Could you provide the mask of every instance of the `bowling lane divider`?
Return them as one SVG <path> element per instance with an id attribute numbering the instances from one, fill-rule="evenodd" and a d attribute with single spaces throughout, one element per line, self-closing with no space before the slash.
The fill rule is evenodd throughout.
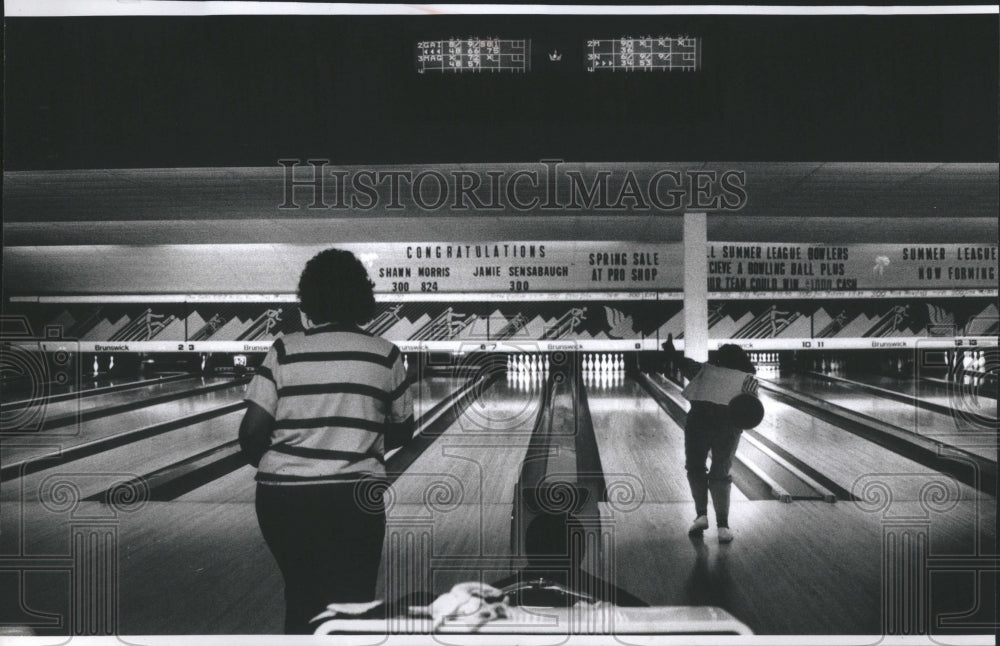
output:
<path id="1" fill-rule="evenodd" d="M 157 378 L 86 389 L 50 396 L 45 399 L 45 403 L 54 403 L 76 399 L 82 400 L 90 397 L 163 384 L 183 380 L 199 378 L 200 375 L 185 373 L 180 373 Z M 14 410 L 42 404 L 42 402 L 35 398 L 23 399 L 25 400 L 14 401 L 0 405 L 0 411 Z"/>
<path id="2" fill-rule="evenodd" d="M 86 410 L 71 414 L 46 419 L 37 429 L 30 431 L 33 433 L 95 420 L 172 401 L 178 400 L 229 388 L 249 382 L 251 376 L 202 386 L 190 389 L 146 397 L 138 401 L 124 403 Z M 4 428 L 3 432 L 11 432 L 19 430 Z"/>
<path id="3" fill-rule="evenodd" d="M 247 404 L 242 400 L 218 407 L 110 436 L 97 439 L 68 448 L 51 455 L 27 459 L 0 467 L 0 482 L 6 481 L 39 472 L 52 467 L 58 466 L 174 430 L 182 428 L 244 409 Z"/>
<path id="4" fill-rule="evenodd" d="M 951 416 L 960 414 L 956 409 L 943 405 L 921 399 L 915 396 L 906 394 L 832 375 L 811 371 L 806 373 L 808 376 L 825 380 L 834 383 L 842 384 L 854 390 L 878 396 L 887 399 L 921 408 L 928 411 Z"/>
<path id="5" fill-rule="evenodd" d="M 246 458 L 240 453 L 238 438 L 212 448 L 126 482 L 118 483 L 107 489 L 91 496 L 87 500 L 105 502 L 119 489 L 144 485 L 149 492 L 149 499 L 156 501 L 171 501 L 247 465 Z M 440 402 L 418 420 L 413 439 L 407 446 L 387 454 L 386 468 L 389 481 L 393 481 L 472 403 L 471 393 L 483 391 L 491 385 L 499 375 L 481 373 Z"/>
<path id="6" fill-rule="evenodd" d="M 950 475 L 965 484 L 991 495 L 995 495 L 997 484 L 997 462 L 957 447 L 943 443 L 857 412 L 825 401 L 816 397 L 768 382 L 761 381 L 760 388 L 775 399 L 869 441 L 931 469 Z"/>

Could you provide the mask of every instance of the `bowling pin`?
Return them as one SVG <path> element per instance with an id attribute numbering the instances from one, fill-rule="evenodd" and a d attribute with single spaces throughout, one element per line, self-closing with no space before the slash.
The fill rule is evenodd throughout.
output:
<path id="1" fill-rule="evenodd" d="M 109 371 L 113 370 L 114 366 L 114 356 L 112 355 L 109 360 L 109 364 L 108 367 Z"/>
<path id="2" fill-rule="evenodd" d="M 97 377 L 99 370 L 98 359 L 96 355 L 95 355 L 93 363 L 93 376 Z"/>

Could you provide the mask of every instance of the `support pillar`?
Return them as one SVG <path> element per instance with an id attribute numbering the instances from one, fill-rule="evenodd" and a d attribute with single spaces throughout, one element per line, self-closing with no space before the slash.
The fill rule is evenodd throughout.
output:
<path id="1" fill-rule="evenodd" d="M 684 272 L 683 295 L 684 319 L 684 353 L 689 358 L 703 362 L 708 360 L 708 316 L 707 217 L 705 213 L 685 213 L 683 228 L 684 252 Z"/>

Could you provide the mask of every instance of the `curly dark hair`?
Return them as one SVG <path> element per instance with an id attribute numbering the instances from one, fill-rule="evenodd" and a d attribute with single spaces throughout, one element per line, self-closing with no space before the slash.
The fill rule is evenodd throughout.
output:
<path id="1" fill-rule="evenodd" d="M 298 286 L 298 295 L 301 310 L 317 325 L 335 322 L 361 325 L 371 320 L 374 313 L 375 303 L 372 283 L 364 266 L 351 252 L 338 249 L 328 249 L 321 252 L 308 261 L 301 275 Z"/>
<path id="2" fill-rule="evenodd" d="M 720 367 L 729 368 L 751 374 L 756 374 L 756 369 L 746 353 L 740 346 L 733 344 L 724 344 L 714 353 L 710 360 L 711 363 Z"/>

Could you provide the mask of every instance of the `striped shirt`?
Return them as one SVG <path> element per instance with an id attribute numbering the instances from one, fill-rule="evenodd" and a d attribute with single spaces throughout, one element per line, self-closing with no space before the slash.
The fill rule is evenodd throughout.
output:
<path id="1" fill-rule="evenodd" d="M 385 435 L 389 425 L 412 422 L 413 402 L 400 352 L 392 343 L 349 326 L 327 325 L 277 338 L 248 387 L 246 398 L 272 415 L 275 421 L 271 445 L 260 461 L 257 478 L 260 483 L 290 485 L 357 481 L 365 478 L 384 476 Z"/>

